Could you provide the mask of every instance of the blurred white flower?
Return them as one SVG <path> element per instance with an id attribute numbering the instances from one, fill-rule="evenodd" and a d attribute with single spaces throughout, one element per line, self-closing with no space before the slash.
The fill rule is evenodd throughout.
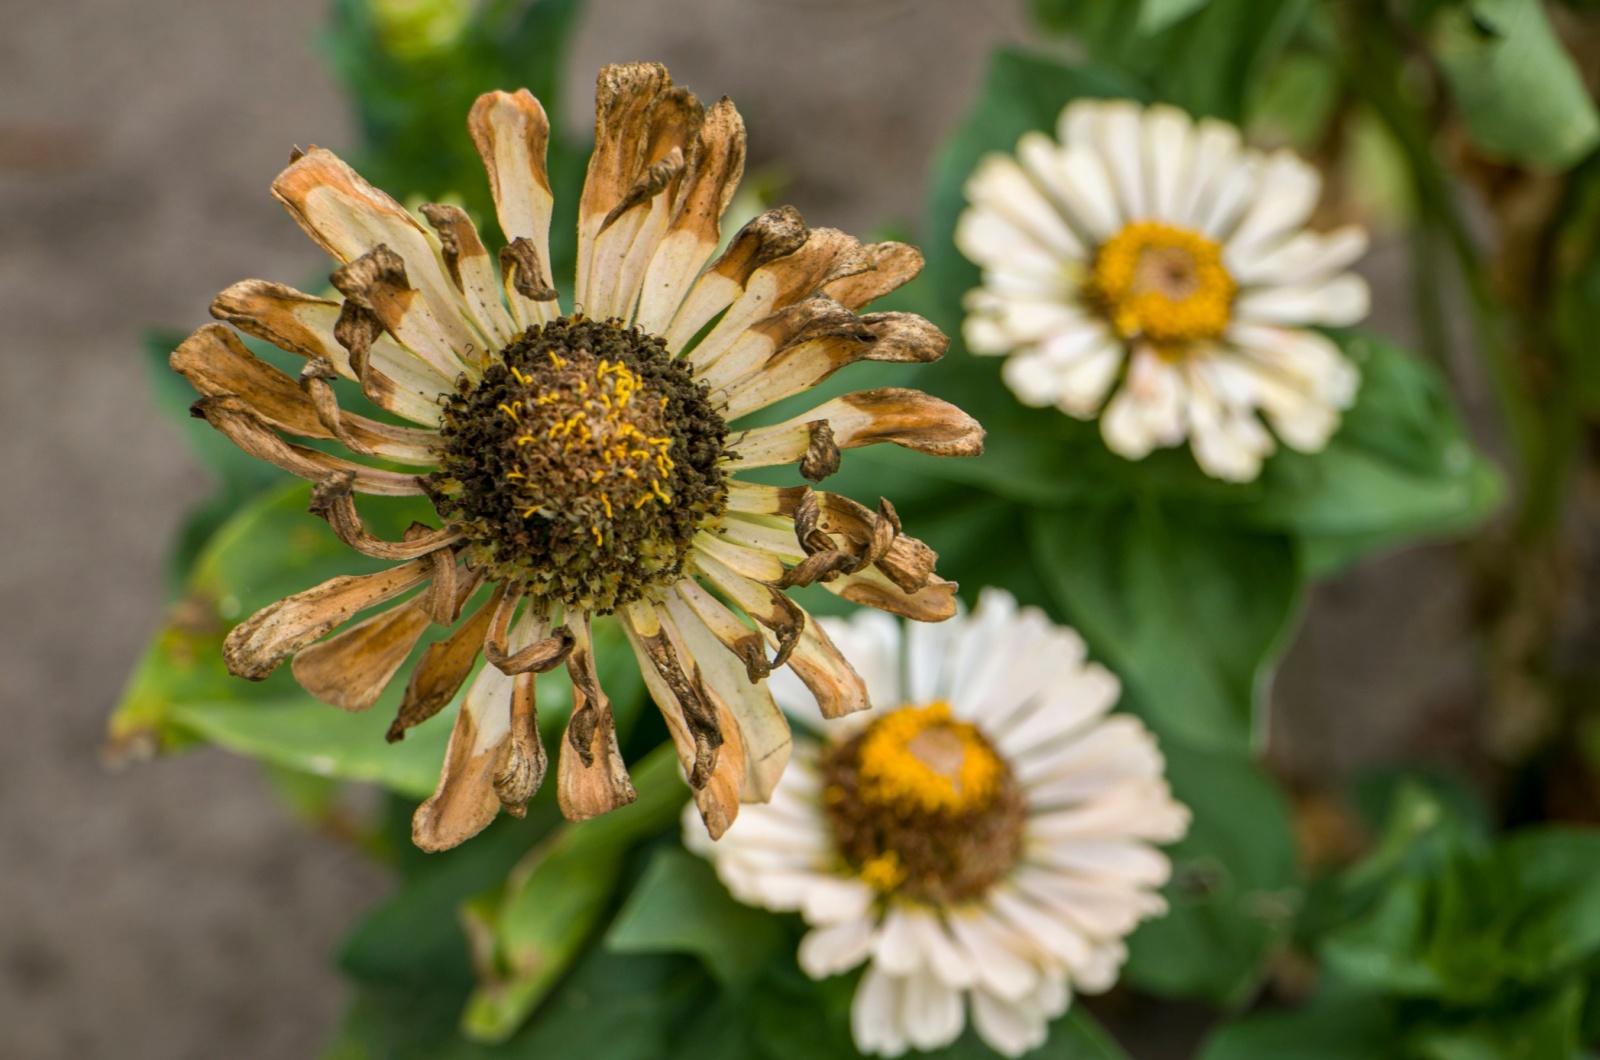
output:
<path id="1" fill-rule="evenodd" d="M 1318 171 L 1287 149 L 1268 155 L 1241 145 L 1239 130 L 1218 120 L 1194 120 L 1172 106 L 1085 100 L 1068 105 L 1058 121 L 1059 143 L 1036 131 L 1022 136 L 1015 156 L 987 155 L 965 185 L 969 206 L 954 235 L 962 252 L 983 268 L 983 285 L 967 294 L 964 334 L 973 354 L 1008 356 L 1003 377 L 1021 402 L 1099 421 L 1108 447 L 1131 460 L 1188 439 L 1198 463 L 1211 476 L 1234 481 L 1252 480 L 1275 445 L 1258 412 L 1287 446 L 1307 453 L 1322 450 L 1355 396 L 1359 375 L 1331 340 L 1307 327 L 1351 325 L 1367 315 L 1370 294 L 1362 278 L 1344 271 L 1367 247 L 1365 232 L 1352 225 L 1324 235 L 1304 229 L 1321 192 Z"/>
<path id="2" fill-rule="evenodd" d="M 1169 862 L 1153 845 L 1182 837 L 1189 812 L 1171 797 L 1154 737 L 1131 715 L 1107 715 L 1120 690 L 1116 677 L 1086 659 L 1081 637 L 999 591 L 986 590 L 976 610 L 936 626 L 910 625 L 865 610 L 849 621 L 822 618 L 826 631 L 865 680 L 874 711 L 825 724 L 802 684 L 780 671 L 768 678 L 775 698 L 798 719 L 827 732 L 825 743 L 796 738 L 793 759 L 768 804 L 748 806 L 722 839 L 713 844 L 696 814 L 684 815 L 686 844 L 709 859 L 736 899 L 772 910 L 800 912 L 812 928 L 799 947 L 800 967 L 819 980 L 869 962 L 853 1000 L 852 1027 L 859 1049 L 888 1056 L 945 1045 L 960 1036 L 969 1011 L 978 1032 L 992 1048 L 1015 1057 L 1044 1042 L 1049 1022 L 1067 1010 L 1073 991 L 1100 992 L 1111 986 L 1127 953 L 1122 940 L 1143 918 L 1161 913 Z"/>

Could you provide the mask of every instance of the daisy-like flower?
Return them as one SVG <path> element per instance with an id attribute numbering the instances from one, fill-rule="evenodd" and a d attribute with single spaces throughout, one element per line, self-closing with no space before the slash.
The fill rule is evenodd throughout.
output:
<path id="1" fill-rule="evenodd" d="M 797 741 L 793 761 L 768 805 L 750 808 L 716 844 L 692 815 L 685 817 L 685 844 L 710 860 L 733 895 L 747 904 L 800 913 L 812 928 L 800 944 L 799 965 L 818 980 L 869 963 L 854 996 L 851 1027 L 860 1050 L 890 1056 L 943 1046 L 960 1036 L 968 1009 L 982 1039 L 1004 1055 L 1020 1055 L 1045 1041 L 1048 1022 L 1066 1012 L 1073 991 L 1100 992 L 1111 986 L 1127 953 L 1122 939 L 1142 920 L 1166 909 L 1157 889 L 1169 878 L 1170 862 L 1154 845 L 1182 837 L 1190 815 L 1170 794 L 1155 740 L 1135 717 L 1107 714 L 1120 692 L 1116 677 L 1086 659 L 1081 637 L 999 591 L 986 589 L 975 611 L 938 626 L 908 626 L 872 611 L 822 624 L 867 681 L 873 712 L 826 725 L 803 687 L 774 675 L 774 692 L 785 709 L 828 730 L 825 742 Z"/>
<path id="2" fill-rule="evenodd" d="M 307 360 L 297 381 L 254 357 L 227 326 L 202 327 L 173 354 L 172 363 L 203 395 L 194 410 L 246 451 L 314 482 L 312 507 L 352 549 L 397 563 L 379 574 L 339 577 L 262 609 L 230 632 L 223 653 L 233 674 L 260 680 L 291 656 L 295 677 L 314 695 L 350 711 L 370 708 L 432 623 L 459 626 L 419 656 L 389 739 L 443 709 L 486 655 L 462 702 L 436 793 L 416 811 L 413 839 L 426 850 L 451 847 L 484 828 L 501 808 L 520 815 L 547 768 L 535 720 L 534 675 L 566 665 L 576 700 L 558 757 L 559 805 L 570 819 L 588 818 L 634 799 L 592 653 L 591 616 L 616 613 L 669 728 L 709 830 L 720 835 L 745 801 L 768 798 L 788 759 L 789 730 L 762 679 L 785 663 L 833 717 L 866 707 L 864 682 L 784 590 L 818 582 L 845 598 L 929 622 L 954 614 L 953 585 L 935 576 L 933 551 L 904 534 L 888 501 L 875 510 L 805 485 L 781 488 L 733 480 L 734 470 L 792 463 L 813 483 L 837 469 L 841 450 L 883 441 L 942 456 L 979 452 L 983 431 L 956 407 L 912 390 L 876 389 L 844 395 L 780 424 L 733 430 L 730 422 L 811 387 L 854 360 L 927 361 L 942 356 L 948 341 L 919 316 L 856 311 L 916 275 L 922 258 L 904 244 L 865 245 L 834 229 L 808 229 L 792 208 L 773 209 L 744 226 L 712 262 L 746 153 L 743 123 L 727 98 L 706 109 L 656 64 L 606 67 L 599 76 L 595 148 L 578 208 L 577 309 L 564 313 L 546 273 L 552 198 L 544 160 L 549 128 L 541 104 L 525 91 L 481 96 L 467 122 L 485 164 L 506 244 L 496 265 L 464 211 L 447 205 L 422 205 L 427 228 L 326 149 L 297 153 L 272 190 L 306 232 L 338 262 L 332 301 L 255 279 L 229 288 L 212 304 L 213 315 Z M 379 540 L 363 526 L 353 495 L 426 495 L 439 515 L 438 528 L 416 526 L 400 541 Z M 341 411 L 331 381 L 343 377 L 407 426 Z M 358 460 L 284 438 L 338 442 Z M 362 610 L 401 600 L 325 640 Z M 481 587 L 488 601 L 459 619 Z"/>
<path id="3" fill-rule="evenodd" d="M 1108 448 L 1132 460 L 1188 439 L 1197 462 L 1211 476 L 1234 481 L 1252 480 L 1275 444 L 1262 416 L 1286 445 L 1304 452 L 1321 451 L 1355 397 L 1359 375 L 1332 341 L 1308 327 L 1351 325 L 1367 314 L 1370 294 L 1363 280 L 1344 270 L 1366 250 L 1366 233 L 1352 225 L 1325 235 L 1304 230 L 1321 191 L 1318 171 L 1286 149 L 1269 155 L 1242 146 L 1237 128 L 1209 118 L 1197 122 L 1172 106 L 1084 100 L 1069 105 L 1059 117 L 1059 144 L 1038 131 L 1023 135 L 1014 156 L 987 155 L 965 186 L 970 206 L 959 221 L 956 243 L 983 271 L 983 285 L 967 294 L 964 335 L 972 353 L 1007 356 L 1002 376 L 1021 402 L 1099 421 Z"/>

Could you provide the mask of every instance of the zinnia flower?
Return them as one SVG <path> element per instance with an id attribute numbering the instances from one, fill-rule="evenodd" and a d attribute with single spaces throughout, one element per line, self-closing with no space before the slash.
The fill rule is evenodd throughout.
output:
<path id="1" fill-rule="evenodd" d="M 259 360 L 222 324 L 200 329 L 173 354 L 173 365 L 203 394 L 194 411 L 250 453 L 315 482 L 312 507 L 352 549 L 397 563 L 379 574 L 336 578 L 265 608 L 232 630 L 223 652 L 233 674 L 262 680 L 287 658 L 306 690 L 349 711 L 370 707 L 432 623 L 452 625 L 481 586 L 491 592 L 447 637 L 426 648 L 412 672 L 390 740 L 441 710 L 466 682 L 481 651 L 488 659 L 464 695 L 436 793 L 416 812 L 413 839 L 425 849 L 447 848 L 482 830 L 501 808 L 520 814 L 547 768 L 535 721 L 534 675 L 566 665 L 575 705 L 559 754 L 559 803 L 569 818 L 582 820 L 634 799 L 592 653 L 591 615 L 617 614 L 665 719 L 711 833 L 721 834 L 745 800 L 766 799 L 788 759 L 789 731 L 762 678 L 786 663 L 834 717 L 866 706 L 864 683 L 784 590 L 818 582 L 847 599 L 933 622 L 954 613 L 953 585 L 935 576 L 932 550 L 904 534 L 888 501 L 875 510 L 804 485 L 780 488 L 733 480 L 732 470 L 793 463 L 813 483 L 837 469 L 841 449 L 885 441 L 941 456 L 979 452 L 982 429 L 954 406 L 908 389 L 847 393 L 788 421 L 736 431 L 729 422 L 811 387 L 854 360 L 927 361 L 942 356 L 948 341 L 919 316 L 856 311 L 916 275 L 921 256 L 903 244 L 864 245 L 836 230 L 807 228 L 793 209 L 773 209 L 743 227 L 708 267 L 746 156 L 742 121 L 726 98 L 706 109 L 658 65 L 607 66 L 599 76 L 595 146 L 580 203 L 575 310 L 564 314 L 546 273 L 552 198 L 544 160 L 549 128 L 541 104 L 526 92 L 484 94 L 471 111 L 468 128 L 484 160 L 506 244 L 495 263 L 465 212 L 449 205 L 421 206 L 431 231 L 326 149 L 297 153 L 272 190 L 310 236 L 341 264 L 331 278 L 343 301 L 330 301 L 256 279 L 229 288 L 211 307 L 218 319 L 307 359 L 298 381 Z M 367 532 L 352 497 L 426 494 L 440 521 L 389 542 Z M 341 411 L 331 381 L 343 377 L 408 427 Z M 281 437 L 338 442 L 358 461 Z M 360 611 L 411 596 L 323 641 Z"/>
<path id="2" fill-rule="evenodd" d="M 1115 676 L 1085 659 L 1083 640 L 1000 591 L 986 589 L 975 612 L 936 627 L 915 627 L 863 610 L 850 621 L 821 620 L 867 683 L 874 712 L 828 726 L 826 742 L 797 741 L 793 761 L 767 806 L 751 807 L 715 845 L 692 815 L 685 819 L 685 844 L 710 859 L 733 895 L 748 904 L 801 913 L 812 928 L 800 945 L 800 966 L 818 980 L 869 962 L 854 996 L 851 1026 L 859 1049 L 888 1056 L 945 1045 L 960 1035 L 969 1009 L 980 1036 L 1001 1053 L 1017 1056 L 1045 1041 L 1048 1022 L 1066 1012 L 1073 990 L 1094 993 L 1111 986 L 1127 953 L 1122 940 L 1142 918 L 1161 913 L 1169 862 L 1152 844 L 1180 839 L 1190 816 L 1169 794 L 1162 758 L 1145 726 L 1129 715 L 1107 715 L 1120 690 Z M 798 717 L 817 714 L 804 688 L 773 675 L 778 702 Z"/>
<path id="3" fill-rule="evenodd" d="M 1304 230 L 1321 190 L 1318 172 L 1287 149 L 1268 155 L 1241 146 L 1238 129 L 1210 118 L 1196 122 L 1171 106 L 1085 100 L 1068 105 L 1059 119 L 1059 145 L 1038 131 L 1023 135 L 1013 157 L 987 155 L 965 186 L 970 205 L 955 234 L 960 249 L 983 269 L 983 285 L 967 294 L 964 336 L 973 354 L 1006 355 L 1003 378 L 1021 402 L 1099 421 L 1107 446 L 1131 460 L 1188 439 L 1198 464 L 1211 476 L 1242 482 L 1254 478 L 1275 445 L 1260 416 L 1290 448 L 1313 453 L 1323 449 L 1355 395 L 1359 376 L 1334 343 L 1309 325 L 1349 326 L 1365 316 L 1370 298 L 1365 282 L 1344 270 L 1366 249 L 1366 234 L 1354 225 L 1323 235 Z"/>

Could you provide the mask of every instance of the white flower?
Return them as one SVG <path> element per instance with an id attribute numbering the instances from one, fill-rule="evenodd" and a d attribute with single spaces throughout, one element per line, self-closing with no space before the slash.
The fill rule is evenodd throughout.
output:
<path id="1" fill-rule="evenodd" d="M 825 744 L 797 738 L 791 764 L 767 805 L 750 806 L 715 844 L 694 813 L 684 816 L 686 844 L 712 861 L 733 896 L 748 904 L 801 913 L 812 928 L 801 944 L 798 961 L 809 976 L 821 979 L 869 963 L 853 1001 L 852 1026 L 860 1050 L 890 1056 L 943 1046 L 961 1035 L 968 1010 L 982 1039 L 1007 1056 L 1018 1056 L 1045 1041 L 1048 1022 L 1066 1011 L 1073 991 L 1100 992 L 1111 986 L 1127 953 L 1122 940 L 1142 919 L 1166 910 L 1158 890 L 1170 873 L 1169 860 L 1151 844 L 1174 841 L 1185 832 L 1190 814 L 1171 797 L 1155 740 L 1136 718 L 1107 714 L 1119 694 L 1118 679 L 1086 658 L 1082 638 L 997 590 L 986 590 L 976 610 L 937 626 L 912 626 L 864 610 L 850 621 L 822 619 L 828 634 L 867 683 L 872 712 L 824 724 L 802 685 L 777 672 L 769 679 L 774 696 L 792 715 L 828 732 Z"/>
<path id="2" fill-rule="evenodd" d="M 967 294 L 964 335 L 972 353 L 1007 356 L 1003 378 L 1021 402 L 1099 421 L 1108 447 L 1131 460 L 1189 439 L 1197 462 L 1209 475 L 1238 482 L 1252 480 L 1275 445 L 1258 412 L 1289 447 L 1308 453 L 1322 450 L 1355 396 L 1359 375 L 1331 340 L 1307 327 L 1352 325 L 1367 314 L 1370 296 L 1364 280 L 1343 270 L 1366 250 L 1366 233 L 1352 225 L 1324 235 L 1304 230 L 1321 190 L 1318 171 L 1286 149 L 1268 155 L 1242 146 L 1237 128 L 1211 118 L 1195 122 L 1172 106 L 1084 100 L 1068 105 L 1058 121 L 1059 144 L 1038 131 L 1023 135 L 1014 156 L 990 154 L 965 185 L 970 205 L 954 234 L 962 253 L 983 267 L 983 285 Z"/>

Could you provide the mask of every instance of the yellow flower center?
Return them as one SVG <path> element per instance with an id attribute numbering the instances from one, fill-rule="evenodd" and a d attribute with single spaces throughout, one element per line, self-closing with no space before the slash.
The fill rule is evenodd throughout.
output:
<path id="1" fill-rule="evenodd" d="M 924 707 L 900 709 L 877 720 L 866 733 L 860 748 L 860 793 L 863 800 L 883 806 L 903 806 L 927 812 L 959 813 L 988 806 L 998 793 L 1007 769 L 985 739 L 972 725 L 952 720 L 947 703 L 935 702 Z"/>
<path id="2" fill-rule="evenodd" d="M 1221 335 L 1229 323 L 1237 285 L 1222 262 L 1220 246 L 1200 233 L 1156 222 L 1138 220 L 1127 225 L 1097 249 L 1090 285 L 1091 300 L 1123 339 L 1142 337 L 1160 347 L 1175 347 Z"/>

